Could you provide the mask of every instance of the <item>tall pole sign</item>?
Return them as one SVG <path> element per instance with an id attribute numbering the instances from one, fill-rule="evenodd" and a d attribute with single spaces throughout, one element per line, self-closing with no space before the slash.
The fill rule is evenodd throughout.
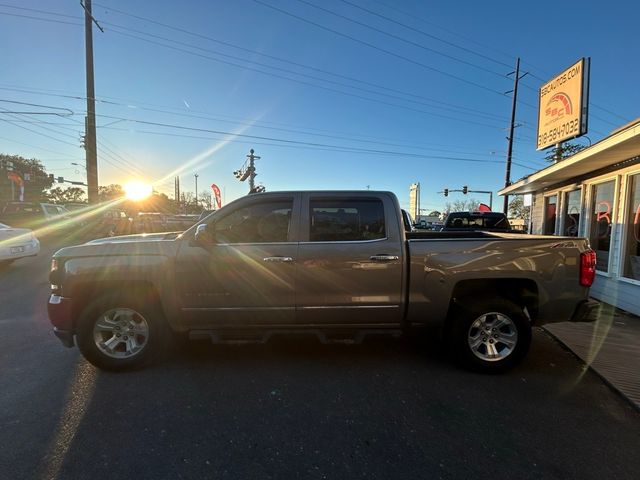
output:
<path id="1" fill-rule="evenodd" d="M 541 150 L 587 133 L 588 125 L 588 107 L 590 58 L 583 58 L 542 86 L 539 91 L 538 129 L 537 134 L 537 150 Z"/>

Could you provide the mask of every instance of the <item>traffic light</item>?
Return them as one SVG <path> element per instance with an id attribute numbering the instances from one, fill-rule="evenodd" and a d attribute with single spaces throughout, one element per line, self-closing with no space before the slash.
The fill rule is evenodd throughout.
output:
<path id="1" fill-rule="evenodd" d="M 462 193 L 466 195 L 468 192 L 468 188 L 466 185 L 462 187 Z"/>
<path id="2" fill-rule="evenodd" d="M 444 196 L 447 197 L 449 192 L 449 189 L 445 188 L 443 192 Z"/>

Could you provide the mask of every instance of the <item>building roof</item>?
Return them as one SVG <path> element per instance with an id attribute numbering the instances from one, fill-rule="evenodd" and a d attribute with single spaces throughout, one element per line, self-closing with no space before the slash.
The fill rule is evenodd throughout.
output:
<path id="1" fill-rule="evenodd" d="M 531 193 L 541 191 L 554 185 L 567 182 L 574 178 L 608 167 L 640 155 L 640 118 L 616 130 L 607 137 L 593 145 L 563 160 L 523 178 L 504 188 L 497 193 L 501 195 L 511 195 Z"/>

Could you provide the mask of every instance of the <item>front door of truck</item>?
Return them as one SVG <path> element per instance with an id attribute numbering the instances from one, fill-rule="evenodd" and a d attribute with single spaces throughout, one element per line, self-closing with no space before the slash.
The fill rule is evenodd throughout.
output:
<path id="1" fill-rule="evenodd" d="M 206 247 L 193 240 L 185 240 L 177 257 L 176 276 L 183 318 L 190 327 L 237 325 L 292 324 L 295 318 L 295 269 L 298 246 L 295 237 L 297 216 L 293 214 L 299 203 L 298 195 L 287 195 L 271 196 L 262 195 L 253 197 L 246 197 L 209 218 L 206 231 L 212 243 Z"/>

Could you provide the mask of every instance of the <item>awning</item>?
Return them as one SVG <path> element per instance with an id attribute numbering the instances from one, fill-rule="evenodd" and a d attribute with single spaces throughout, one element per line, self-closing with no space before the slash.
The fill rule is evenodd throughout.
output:
<path id="1" fill-rule="evenodd" d="M 572 179 L 624 161 L 640 155 L 640 118 L 612 133 L 610 136 L 591 146 L 582 150 L 570 157 L 526 177 L 499 191 L 498 195 L 514 195 L 538 192 L 554 185 L 565 183 Z"/>

